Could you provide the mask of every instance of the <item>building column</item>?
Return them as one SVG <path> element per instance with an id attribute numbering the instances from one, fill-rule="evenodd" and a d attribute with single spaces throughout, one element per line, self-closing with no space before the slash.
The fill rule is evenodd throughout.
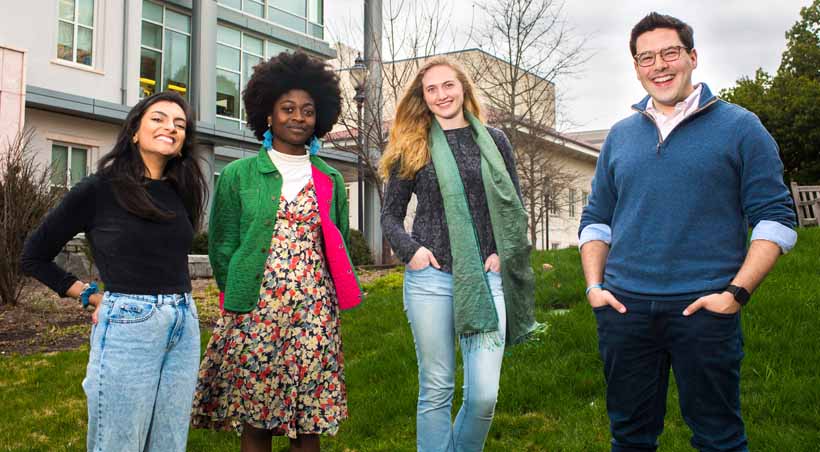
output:
<path id="1" fill-rule="evenodd" d="M 216 0 L 194 0 L 193 16 L 192 57 L 191 55 L 192 106 L 196 111 L 195 116 L 200 121 L 211 124 L 215 124 L 216 114 L 216 41 L 218 8 Z"/>
<path id="2" fill-rule="evenodd" d="M 5 150 L 6 146 L 12 143 L 18 133 L 23 130 L 25 115 L 25 73 L 26 53 L 23 51 L 0 46 L 0 94 L 0 151 Z"/>
<path id="3" fill-rule="evenodd" d="M 125 105 L 132 106 L 138 102 L 140 97 L 139 88 L 141 37 L 142 13 L 142 0 L 123 0 L 123 21 L 122 76 L 122 84 L 121 88 L 122 96 L 121 102 Z"/>

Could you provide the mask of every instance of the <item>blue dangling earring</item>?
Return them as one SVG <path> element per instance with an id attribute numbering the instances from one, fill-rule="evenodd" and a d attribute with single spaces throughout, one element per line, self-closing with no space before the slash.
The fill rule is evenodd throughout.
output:
<path id="1" fill-rule="evenodd" d="M 321 141 L 314 135 L 311 140 L 309 144 L 309 154 L 312 155 L 317 155 L 322 145 Z"/>
<path id="2" fill-rule="evenodd" d="M 263 137 L 264 137 L 263 141 L 263 145 L 266 149 L 270 149 L 272 148 L 272 144 L 273 136 L 270 130 L 271 129 L 269 129 L 264 132 Z"/>

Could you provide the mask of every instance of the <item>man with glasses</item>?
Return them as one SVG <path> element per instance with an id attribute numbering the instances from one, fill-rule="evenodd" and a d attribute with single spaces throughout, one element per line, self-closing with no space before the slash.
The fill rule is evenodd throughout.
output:
<path id="1" fill-rule="evenodd" d="M 693 432 L 691 445 L 702 451 L 747 451 L 747 440 L 740 411 L 739 388 L 743 346 L 739 311 L 781 255 L 796 244 L 795 218 L 776 143 L 753 113 L 715 97 L 704 82 L 693 86 L 692 73 L 699 63 L 690 26 L 675 18 L 651 12 L 632 29 L 630 45 L 635 71 L 648 96 L 632 107 L 637 112 L 613 126 L 600 153 L 588 205 L 584 208 L 580 230 L 581 259 L 588 287 L 586 293 L 597 320 L 600 351 L 604 365 L 613 451 L 654 451 L 663 428 L 670 368 L 675 372 L 682 416 Z M 753 228 L 747 249 L 748 228 Z"/>

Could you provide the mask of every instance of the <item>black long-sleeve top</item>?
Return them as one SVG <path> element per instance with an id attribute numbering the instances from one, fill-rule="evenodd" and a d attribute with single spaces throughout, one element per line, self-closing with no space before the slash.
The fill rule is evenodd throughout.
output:
<path id="1" fill-rule="evenodd" d="M 165 294 L 189 292 L 191 288 L 187 259 L 194 233 L 190 218 L 181 198 L 169 182 L 158 180 L 145 180 L 146 188 L 153 202 L 161 209 L 176 213 L 173 219 L 160 222 L 143 219 L 125 210 L 115 198 L 110 180 L 104 176 L 93 175 L 84 179 L 70 190 L 26 241 L 22 258 L 23 273 L 34 277 L 62 296 L 79 279 L 54 263 L 54 258 L 77 233 L 84 232 L 89 242 L 93 257 L 106 291 L 133 294 Z"/>
<path id="2" fill-rule="evenodd" d="M 398 175 L 398 164 L 393 168 L 385 191 L 381 222 L 384 234 L 397 256 L 403 263 L 408 263 L 421 245 L 431 251 L 444 272 L 451 272 L 452 260 L 449 235 L 444 210 L 444 206 L 434 166 L 431 160 L 410 180 L 401 179 Z M 463 183 L 468 204 L 477 233 L 482 261 L 497 251 L 480 167 L 480 150 L 473 137 L 471 127 L 443 131 L 453 154 Z M 513 183 L 520 197 L 521 193 L 511 144 L 503 132 L 495 128 L 487 127 L 502 156 Z M 417 197 L 417 205 L 411 235 L 404 230 L 404 222 L 408 204 L 414 192 Z"/>

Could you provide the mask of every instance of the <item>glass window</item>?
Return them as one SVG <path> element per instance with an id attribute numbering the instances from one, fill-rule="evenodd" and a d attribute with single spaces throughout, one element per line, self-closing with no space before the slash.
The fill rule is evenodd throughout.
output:
<path id="1" fill-rule="evenodd" d="M 190 41 L 191 21 L 190 17 L 167 8 L 162 5 L 144 0 L 142 23 L 140 75 L 140 97 L 146 97 L 159 91 L 170 90 L 175 91 L 186 97 L 189 88 L 190 74 Z"/>
<path id="2" fill-rule="evenodd" d="M 258 56 L 264 56 L 264 40 L 260 39 L 247 35 L 245 35 L 242 45 L 243 50 Z"/>
<path id="3" fill-rule="evenodd" d="M 92 61 L 93 30 L 85 27 L 77 27 L 78 32 L 77 37 L 76 62 L 86 65 L 91 65 Z"/>
<path id="4" fill-rule="evenodd" d="M 585 191 L 582 191 L 582 206 L 586 207 L 588 205 L 589 201 L 589 192 Z"/>
<path id="5" fill-rule="evenodd" d="M 217 41 L 224 44 L 235 47 L 241 47 L 241 32 L 227 27 L 222 26 L 218 26 L 217 33 Z"/>
<path id="6" fill-rule="evenodd" d="M 258 17 L 264 17 L 264 1 L 252 0 L 244 0 L 242 10 L 248 13 Z"/>
<path id="7" fill-rule="evenodd" d="M 145 21 L 143 20 L 141 30 L 141 42 L 143 46 L 161 50 L 162 48 L 162 26 Z"/>
<path id="8" fill-rule="evenodd" d="M 72 186 L 81 181 L 85 177 L 87 176 L 87 150 L 80 148 L 71 148 L 71 154 L 69 170 L 69 174 L 71 186 Z"/>
<path id="9" fill-rule="evenodd" d="M 68 167 L 68 148 L 65 146 L 55 144 L 52 146 L 51 167 L 51 184 L 58 186 L 66 186 Z"/>
<path id="10" fill-rule="evenodd" d="M 143 1 L 143 20 L 148 20 L 153 21 L 159 23 L 163 23 L 163 8 L 161 5 L 148 1 Z"/>
<path id="11" fill-rule="evenodd" d="M 253 73 L 253 68 L 274 54 L 287 50 L 284 46 L 220 25 L 217 30 L 217 93 L 216 112 L 218 116 L 216 123 L 219 128 L 240 129 L 243 125 L 246 115 L 241 100 L 241 87 L 245 86 Z"/>
<path id="12" fill-rule="evenodd" d="M 264 60 L 262 57 L 257 56 L 245 53 L 243 55 L 243 86 L 247 84 L 247 82 L 251 77 L 253 73 L 253 68 Z"/>
<path id="13" fill-rule="evenodd" d="M 78 19 L 79 24 L 89 27 L 93 27 L 93 15 L 94 4 L 93 0 L 79 0 L 77 9 Z"/>
<path id="14" fill-rule="evenodd" d="M 177 92 L 185 96 L 188 90 L 189 84 L 189 37 L 183 34 L 168 30 L 166 32 L 166 46 L 165 51 L 166 59 L 164 67 L 164 79 L 166 82 L 166 88 Z"/>
<path id="15" fill-rule="evenodd" d="M 324 0 L 217 0 L 219 4 L 242 11 L 246 14 L 264 19 L 324 40 Z M 218 37 L 218 41 L 239 46 L 237 42 L 232 42 L 222 37 Z"/>
<path id="16" fill-rule="evenodd" d="M 238 74 L 218 69 L 216 75 L 217 92 L 216 109 L 216 114 L 235 118 L 239 118 L 239 95 L 240 89 L 239 85 L 240 79 Z"/>
<path id="17" fill-rule="evenodd" d="M 166 27 L 171 28 L 177 31 L 190 34 L 191 30 L 191 22 L 190 17 L 171 10 L 167 10 L 165 18 L 166 18 L 165 23 Z"/>
<path id="18" fill-rule="evenodd" d="M 306 5 L 306 0 L 269 0 L 269 4 L 278 8 L 294 14 L 300 16 L 305 17 L 307 16 Z"/>
<path id="19" fill-rule="evenodd" d="M 323 0 L 309 0 L 309 4 L 308 11 L 309 16 L 308 17 L 310 21 L 316 24 L 323 24 Z"/>
<path id="20" fill-rule="evenodd" d="M 240 71 L 240 50 L 219 44 L 217 47 L 217 66 L 234 71 Z"/>
<path id="21" fill-rule="evenodd" d="M 75 4 L 74 0 L 59 0 L 59 18 L 65 20 L 69 21 L 73 21 L 74 17 L 75 8 Z"/>
<path id="22" fill-rule="evenodd" d="M 59 21 L 58 26 L 58 52 L 57 54 L 58 58 L 69 61 L 73 61 L 74 33 L 74 28 L 72 25 L 65 22 Z"/>
<path id="23" fill-rule="evenodd" d="M 52 144 L 52 150 L 51 167 L 52 171 L 51 176 L 51 183 L 54 185 L 69 188 L 82 180 L 88 173 L 87 169 L 88 163 L 88 152 L 86 148 L 57 144 Z"/>
<path id="24" fill-rule="evenodd" d="M 140 79 L 141 97 L 147 97 L 157 92 L 157 80 L 160 80 L 161 56 L 160 52 L 142 48 L 141 50 Z"/>
<path id="25" fill-rule="evenodd" d="M 58 5 L 57 56 L 60 59 L 74 62 L 89 66 L 93 65 L 94 17 L 94 0 L 60 0 Z"/>
<path id="26" fill-rule="evenodd" d="M 274 22 L 303 33 L 306 31 L 306 21 L 304 17 L 299 17 L 285 11 L 272 6 L 268 7 L 268 19 Z"/>
<path id="27" fill-rule="evenodd" d="M 569 217 L 575 217 L 576 213 L 576 190 L 574 189 L 569 189 L 569 198 L 568 202 L 569 206 Z"/>

